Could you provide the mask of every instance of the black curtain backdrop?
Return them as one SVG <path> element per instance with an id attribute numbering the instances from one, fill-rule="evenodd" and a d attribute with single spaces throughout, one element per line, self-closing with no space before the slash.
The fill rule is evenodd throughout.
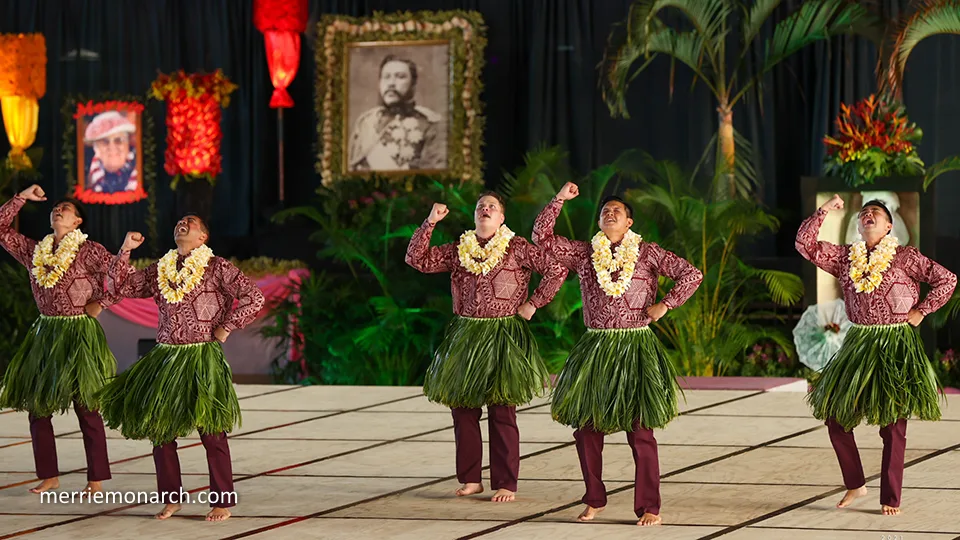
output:
<path id="1" fill-rule="evenodd" d="M 59 110 L 66 95 L 109 91 L 144 94 L 159 71 L 211 71 L 219 67 L 240 86 L 223 118 L 223 172 L 214 191 L 212 247 L 227 256 L 282 255 L 303 240 L 270 225 L 269 216 L 279 208 L 277 184 L 277 115 L 267 106 L 271 90 L 262 36 L 252 25 L 252 0 L 4 0 L 0 6 L 0 32 L 43 32 L 48 46 L 48 93 L 42 100 L 37 144 L 47 151 L 41 167 L 45 187 L 56 197 L 64 194 L 66 182 L 60 157 L 63 125 Z M 702 84 L 689 92 L 692 75 L 679 65 L 673 99 L 668 94 L 669 61 L 661 58 L 634 82 L 629 97 L 630 120 L 611 119 L 599 95 L 597 69 L 612 25 L 627 16 L 629 0 L 310 0 L 311 27 L 322 12 L 363 16 L 378 11 L 466 9 L 481 11 L 489 27 L 485 80 L 487 183 L 494 186 L 503 173 L 522 163 L 523 153 L 538 146 L 559 144 L 569 150 L 571 164 L 582 172 L 608 162 L 625 149 L 636 148 L 693 167 L 717 127 L 716 105 Z M 737 106 L 734 123 L 756 146 L 763 175 L 761 197 L 784 218 L 782 231 L 751 248 L 757 256 L 797 260 L 792 240 L 800 220 L 799 177 L 818 174 L 823 156 L 822 137 L 829 129 L 841 102 L 851 102 L 874 92 L 875 49 L 860 39 L 844 38 L 810 47 L 791 58 L 767 78 L 762 109 L 755 95 Z M 910 60 L 904 93 L 909 115 L 926 133 L 919 154 L 929 163 L 960 152 L 960 74 L 960 36 L 941 36 L 922 42 Z M 320 181 L 313 168 L 317 143 L 313 93 L 312 27 L 303 42 L 300 70 L 289 90 L 297 106 L 284 114 L 287 205 L 309 200 Z M 170 247 L 168 231 L 186 204 L 170 190 L 162 165 L 165 132 L 163 103 L 151 103 L 156 123 L 160 248 Z M 118 247 L 124 230 L 142 227 L 143 204 L 122 208 L 99 207 L 91 214 L 102 223 L 93 232 L 111 249 Z M 939 179 L 938 234 L 942 244 L 960 233 L 960 214 L 951 210 L 960 193 L 954 173 Z M 39 237 L 46 228 L 44 212 L 25 214 L 25 231 Z M 880 7 L 888 16 L 905 10 L 906 0 L 883 0 Z M 66 60 L 67 53 L 79 49 L 95 51 L 100 60 Z M 780 20 L 802 2 L 785 1 L 774 20 Z"/>

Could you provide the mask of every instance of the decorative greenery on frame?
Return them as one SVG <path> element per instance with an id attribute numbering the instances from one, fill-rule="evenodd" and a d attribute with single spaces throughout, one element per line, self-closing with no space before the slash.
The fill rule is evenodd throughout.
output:
<path id="1" fill-rule="evenodd" d="M 110 101 L 137 102 L 145 106 L 140 114 L 142 125 L 141 143 L 142 149 L 143 176 L 142 180 L 144 189 L 147 193 L 147 215 L 145 219 L 147 237 L 153 246 L 158 245 L 156 190 L 156 142 L 154 138 L 155 125 L 152 117 L 146 107 L 146 101 L 142 96 L 114 93 L 104 93 L 91 98 L 81 95 L 70 96 L 65 100 L 61 111 L 64 124 L 62 154 L 67 181 L 67 194 L 72 197 L 76 187 L 77 140 L 75 115 L 79 105 L 91 101 L 95 103 Z"/>
<path id="2" fill-rule="evenodd" d="M 370 171 L 366 175 L 348 174 L 342 170 L 346 141 L 343 118 L 346 109 L 345 72 L 347 44 L 355 42 L 450 40 L 451 79 L 450 94 L 455 104 L 452 108 L 448 136 L 448 169 L 434 176 L 449 181 L 469 181 L 482 182 L 482 151 L 484 120 L 481 99 L 482 84 L 480 76 L 484 63 L 483 53 L 486 45 L 486 28 L 482 17 L 478 12 L 456 10 L 437 12 L 426 11 L 385 14 L 378 12 L 368 19 L 337 15 L 324 15 L 318 23 L 318 38 L 322 38 L 316 50 L 316 110 L 318 118 L 319 153 L 316 167 L 326 187 L 346 177 L 370 177 L 378 175 L 378 171 Z M 397 180 L 410 180 L 416 174 L 407 175 L 390 172 L 390 178 Z"/>

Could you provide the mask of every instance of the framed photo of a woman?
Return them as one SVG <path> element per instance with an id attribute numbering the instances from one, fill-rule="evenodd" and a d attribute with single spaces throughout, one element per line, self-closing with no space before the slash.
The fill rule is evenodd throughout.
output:
<path id="1" fill-rule="evenodd" d="M 143 182 L 143 145 L 142 140 L 143 124 L 142 120 L 143 104 L 135 102 L 109 101 L 98 103 L 90 102 L 78 105 L 74 117 L 76 124 L 76 143 L 77 175 L 74 197 L 82 202 L 98 204 L 124 204 L 136 202 L 147 197 Z"/>

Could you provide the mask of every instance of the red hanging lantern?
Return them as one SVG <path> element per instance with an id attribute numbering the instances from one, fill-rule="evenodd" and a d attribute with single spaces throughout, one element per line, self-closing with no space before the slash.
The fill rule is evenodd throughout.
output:
<path id="1" fill-rule="evenodd" d="M 268 65 L 274 90 L 270 103 L 270 108 L 291 108 L 295 104 L 286 89 L 295 77 L 299 66 L 300 52 L 300 34 L 305 31 L 309 13 L 307 0 L 255 0 L 253 8 L 254 23 L 257 29 L 264 33 Z"/>

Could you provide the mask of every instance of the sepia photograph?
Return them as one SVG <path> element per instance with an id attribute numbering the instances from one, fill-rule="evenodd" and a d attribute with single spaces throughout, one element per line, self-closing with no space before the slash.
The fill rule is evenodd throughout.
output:
<path id="1" fill-rule="evenodd" d="M 351 43 L 347 49 L 346 78 L 347 109 L 344 113 L 346 146 L 344 170 L 350 173 L 367 173 L 371 171 L 382 173 L 420 171 L 440 171 L 448 168 L 448 132 L 450 109 L 450 42 L 439 40 L 435 41 L 374 42 Z"/>

